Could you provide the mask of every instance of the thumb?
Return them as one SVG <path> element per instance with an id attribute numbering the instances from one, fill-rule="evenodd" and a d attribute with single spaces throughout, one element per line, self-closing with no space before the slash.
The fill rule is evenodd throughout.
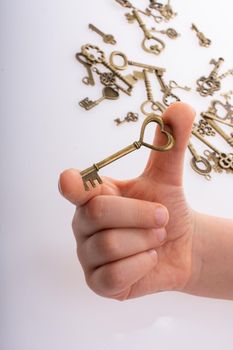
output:
<path id="1" fill-rule="evenodd" d="M 182 185 L 183 175 L 183 168 L 185 152 L 187 147 L 196 113 L 192 107 L 186 104 L 178 102 L 171 105 L 164 113 L 163 118 L 165 124 L 168 130 L 173 136 L 175 140 L 175 146 L 169 151 L 164 153 L 160 152 L 151 152 L 151 154 L 148 163 L 144 172 L 144 176 L 147 176 L 151 178 L 156 178 L 159 182 L 178 186 Z M 154 142 L 159 145 L 164 141 L 164 137 L 161 133 L 159 129 L 157 129 Z"/>
<path id="2" fill-rule="evenodd" d="M 89 191 L 85 191 L 83 181 L 79 171 L 76 169 L 68 169 L 63 172 L 60 176 L 59 180 L 58 185 L 59 190 L 62 196 L 72 203 L 77 206 L 82 206 L 94 197 L 100 195 L 121 195 L 117 185 L 117 182 L 112 179 L 105 177 L 103 179 L 103 183 L 101 186 L 97 186 Z"/>

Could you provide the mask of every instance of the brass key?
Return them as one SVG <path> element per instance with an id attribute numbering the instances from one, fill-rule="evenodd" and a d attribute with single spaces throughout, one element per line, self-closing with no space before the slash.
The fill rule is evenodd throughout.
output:
<path id="1" fill-rule="evenodd" d="M 201 46 L 206 48 L 210 47 L 211 43 L 212 43 L 210 39 L 206 38 L 204 34 L 198 30 L 197 26 L 194 24 L 193 23 L 191 29 L 195 31 L 199 40 L 200 47 Z"/>
<path id="2" fill-rule="evenodd" d="M 152 29 L 151 27 L 151 31 L 163 34 L 163 35 L 167 35 L 170 39 L 177 39 L 180 35 L 175 29 L 171 28 L 169 28 L 165 30 L 159 30 L 153 27 Z"/>
<path id="3" fill-rule="evenodd" d="M 128 18 L 129 22 L 132 23 L 136 18 L 136 20 L 138 23 L 144 34 L 144 38 L 142 42 L 142 47 L 144 51 L 154 54 L 159 55 L 165 48 L 165 43 L 157 37 L 153 36 L 146 26 L 141 17 L 139 13 L 136 9 L 134 9 Z M 146 44 L 148 42 L 154 42 L 152 46 L 151 44 L 148 48 Z"/>
<path id="4" fill-rule="evenodd" d="M 96 64 L 101 64 L 107 68 L 113 73 L 114 73 L 116 77 L 125 83 L 128 87 L 127 91 L 126 89 L 128 95 L 132 95 L 131 94 L 133 87 L 133 86 L 128 80 L 106 61 L 105 53 L 96 46 L 88 44 L 83 46 L 82 46 L 81 50 L 82 50 L 83 55 L 92 62 Z"/>
<path id="5" fill-rule="evenodd" d="M 196 137 L 202 142 L 210 148 L 217 156 L 218 160 L 218 164 L 222 169 L 227 170 L 232 172 L 233 170 L 233 153 L 231 153 L 227 154 L 220 151 L 203 137 L 194 129 L 192 132 L 192 134 Z"/>
<path id="6" fill-rule="evenodd" d="M 88 75 L 82 79 L 82 82 L 87 85 L 91 85 L 94 86 L 95 84 L 94 78 L 92 72 L 92 66 L 93 66 L 92 62 L 86 59 L 86 57 L 81 53 L 77 53 L 76 55 L 76 59 L 86 68 Z M 86 60 L 84 60 L 85 58 Z"/>
<path id="7" fill-rule="evenodd" d="M 145 83 L 147 95 L 147 100 L 141 104 L 141 111 L 144 115 L 148 116 L 151 112 L 150 113 L 146 111 L 146 107 L 148 106 L 149 107 L 154 111 L 152 112 L 159 112 L 162 114 L 165 112 L 166 108 L 159 102 L 154 100 L 151 83 L 150 84 L 149 74 L 147 70 L 145 68 L 142 73 L 143 78 Z"/>
<path id="8" fill-rule="evenodd" d="M 217 124 L 214 116 L 209 113 L 202 113 L 202 117 L 206 120 L 207 120 L 208 124 L 226 141 L 232 148 L 233 146 L 233 135 L 231 134 L 230 136 L 226 134 L 224 130 Z M 220 122 L 221 124 L 221 121 Z"/>
<path id="9" fill-rule="evenodd" d="M 229 120 L 229 124 L 225 124 L 231 126 L 233 125 L 233 107 L 227 98 L 225 103 L 224 103 L 221 101 L 217 100 L 213 100 L 211 103 L 210 111 L 220 119 L 224 121 L 225 121 Z M 219 117 L 217 107 L 218 105 L 222 107 L 226 111 L 226 115 L 223 117 Z M 230 124 L 232 125 L 229 125 Z"/>
<path id="10" fill-rule="evenodd" d="M 155 10 L 159 12 L 162 17 L 167 21 L 171 20 L 173 18 L 178 14 L 174 12 L 171 6 L 170 0 L 167 1 L 167 5 L 166 3 L 165 5 L 160 3 L 156 0 L 150 0 L 150 4 L 149 6 L 150 8 Z"/>
<path id="11" fill-rule="evenodd" d="M 143 146 L 151 149 L 155 151 L 165 152 L 170 150 L 174 146 L 175 142 L 173 136 L 165 130 L 165 126 L 163 122 L 162 118 L 154 114 L 152 114 L 146 118 L 142 126 L 140 135 L 140 139 L 129 146 L 116 153 L 100 162 L 95 164 L 91 167 L 81 172 L 82 177 L 85 190 L 89 191 L 88 183 L 90 183 L 93 188 L 97 186 L 95 182 L 102 184 L 103 183 L 99 175 L 98 176 L 98 171 L 102 168 L 123 157 L 129 154 L 134 151 L 139 149 Z M 144 137 L 146 126 L 151 123 L 155 123 L 159 125 L 162 133 L 166 135 L 167 139 L 167 143 L 163 146 L 155 146 L 144 142 Z"/>
<path id="12" fill-rule="evenodd" d="M 109 60 L 112 67 L 117 70 L 122 70 L 122 71 L 128 68 L 128 66 L 132 66 L 141 68 L 146 69 L 150 72 L 158 71 L 159 72 L 162 74 L 167 71 L 166 70 L 166 69 L 161 67 L 155 66 L 150 65 L 138 62 L 133 62 L 135 61 L 128 60 L 128 58 L 123 52 L 117 51 L 113 51 L 110 56 Z M 120 65 L 116 63 L 115 64 L 115 59 L 116 57 L 120 58 L 124 64 Z"/>
<path id="13" fill-rule="evenodd" d="M 224 61 L 224 59 L 219 57 L 218 61 L 217 61 L 213 59 L 209 63 L 215 66 L 208 77 L 203 76 L 199 79 L 197 81 L 197 90 L 200 94 L 201 96 L 206 97 L 210 95 L 212 96 L 215 92 L 220 90 L 221 88 L 221 80 L 218 75 L 218 72 L 220 68 Z"/>
<path id="14" fill-rule="evenodd" d="M 100 30 L 95 26 L 93 24 L 89 24 L 89 28 L 98 34 L 103 38 L 104 43 L 113 45 L 117 45 L 115 44 L 117 43 L 113 35 L 109 34 L 106 34 Z"/>
<path id="15" fill-rule="evenodd" d="M 103 89 L 103 96 L 99 99 L 95 101 L 88 100 L 90 99 L 88 98 L 83 99 L 85 100 L 80 101 L 79 105 L 87 110 L 89 110 L 98 105 L 104 100 L 106 99 L 111 100 L 117 100 L 119 97 L 119 93 L 111 87 L 108 86 Z"/>
<path id="16" fill-rule="evenodd" d="M 165 84 L 163 77 L 163 73 L 161 72 L 155 71 L 155 73 L 161 88 L 161 92 L 163 92 L 163 102 L 166 106 L 170 106 L 171 103 L 180 101 L 180 98 L 172 93 L 172 88 Z M 171 98 L 171 102 L 169 104 L 168 98 Z"/>
<path id="17" fill-rule="evenodd" d="M 199 155 L 191 142 L 190 141 L 188 147 L 193 157 L 191 160 L 190 164 L 194 171 L 203 176 L 208 180 L 211 180 L 211 176 L 209 174 L 211 173 L 212 169 L 212 167 L 209 161 L 205 158 Z M 201 164 L 202 164 L 202 166 L 198 166 Z"/>

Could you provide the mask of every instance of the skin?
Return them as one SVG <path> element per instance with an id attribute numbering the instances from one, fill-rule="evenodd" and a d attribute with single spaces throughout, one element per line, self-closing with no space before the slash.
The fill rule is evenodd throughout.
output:
<path id="1" fill-rule="evenodd" d="M 174 148 L 167 153 L 151 152 L 146 168 L 140 176 L 135 179 L 123 181 L 107 178 L 103 178 L 104 184 L 88 192 L 84 190 L 82 180 L 78 170 L 72 169 L 64 171 L 60 176 L 59 187 L 61 194 L 77 207 L 73 221 L 73 230 L 77 244 L 77 254 L 83 269 L 88 286 L 96 293 L 101 296 L 118 300 L 125 300 L 163 291 L 179 291 L 209 297 L 233 299 L 233 220 L 212 217 L 196 212 L 190 208 L 186 200 L 183 189 L 183 172 L 184 156 L 190 136 L 195 115 L 195 111 L 188 105 L 181 103 L 175 103 L 167 109 L 163 117 L 168 130 L 172 133 L 176 141 Z M 158 145 L 164 143 L 164 136 L 157 129 L 154 142 Z"/>

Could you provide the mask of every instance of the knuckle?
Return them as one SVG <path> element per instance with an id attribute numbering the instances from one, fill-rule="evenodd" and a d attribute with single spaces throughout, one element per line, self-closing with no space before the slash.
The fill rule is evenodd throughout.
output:
<path id="1" fill-rule="evenodd" d="M 98 221 L 103 217 L 105 213 L 105 209 L 103 201 L 103 199 L 99 196 L 100 197 L 95 197 L 88 202 L 85 206 L 85 214 L 87 218 L 93 221 Z"/>
<path id="2" fill-rule="evenodd" d="M 106 259 L 111 261 L 117 258 L 118 256 L 118 252 L 119 250 L 117 241 L 116 236 L 111 229 L 101 234 L 96 236 L 95 249 L 96 249 L 98 254 Z"/>
<path id="3" fill-rule="evenodd" d="M 108 295 L 111 295 L 116 294 L 125 289 L 125 276 L 123 271 L 119 266 L 118 264 L 112 264 L 114 265 L 105 266 L 105 269 L 102 275 L 102 279 L 101 283 L 105 291 Z"/>

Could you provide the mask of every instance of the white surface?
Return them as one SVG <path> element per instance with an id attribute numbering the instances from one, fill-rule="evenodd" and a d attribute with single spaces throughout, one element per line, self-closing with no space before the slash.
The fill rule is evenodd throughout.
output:
<path id="1" fill-rule="evenodd" d="M 204 299 L 176 293 L 164 293 L 122 303 L 100 298 L 88 289 L 75 254 L 75 245 L 70 226 L 73 208 L 60 197 L 57 190 L 57 178 L 63 169 L 76 166 L 81 169 L 102 158 L 137 138 L 140 125 L 127 125 L 118 129 L 113 122 L 114 117 L 123 117 L 129 110 L 138 111 L 140 103 L 144 98 L 144 86 L 139 83 L 132 98 L 124 96 L 117 102 L 106 102 L 88 113 L 78 107 L 78 101 L 87 96 L 98 98 L 100 89 L 86 87 L 80 82 L 85 72 L 73 57 L 83 43 L 90 42 L 100 45 L 110 52 L 111 47 L 102 44 L 101 39 L 86 27 L 90 21 L 117 36 L 118 48 L 128 54 L 129 58 L 152 63 L 167 67 L 167 77 L 193 86 L 196 79 L 210 70 L 209 59 L 222 56 L 226 59 L 225 70 L 232 68 L 233 56 L 231 33 L 229 29 L 232 22 L 233 2 L 222 0 L 220 5 L 210 0 L 172 1 L 180 16 L 170 23 L 184 35 L 175 42 L 167 40 L 167 50 L 159 57 L 152 57 L 140 49 L 141 34 L 136 25 L 128 25 L 124 18 L 124 10 L 112 0 L 85 2 L 74 0 L 28 1 L 2 0 L 0 5 L 1 47 L 0 65 L 1 87 L 1 191 L 2 195 L 1 214 L 1 323 L 1 349 L 5 350 L 74 349 L 84 350 L 173 349 L 218 349 L 231 350 L 233 345 L 233 302 Z M 193 172 L 188 165 L 190 156 L 188 153 L 185 169 L 185 189 L 190 204 L 197 210 L 211 214 L 232 217 L 232 175 L 214 175 L 213 182 L 208 182 Z M 106 169 L 108 175 L 123 178 L 137 175 L 144 166 L 148 152 L 139 152 L 136 156 Z M 201 49 L 189 26 L 193 20 L 215 42 L 211 49 Z M 205 110 L 209 103 L 196 93 L 181 93 L 182 98 L 191 103 L 200 111 Z M 224 81 L 224 91 L 232 87 L 232 77 Z M 92 147 L 86 147 L 91 140 Z"/>

